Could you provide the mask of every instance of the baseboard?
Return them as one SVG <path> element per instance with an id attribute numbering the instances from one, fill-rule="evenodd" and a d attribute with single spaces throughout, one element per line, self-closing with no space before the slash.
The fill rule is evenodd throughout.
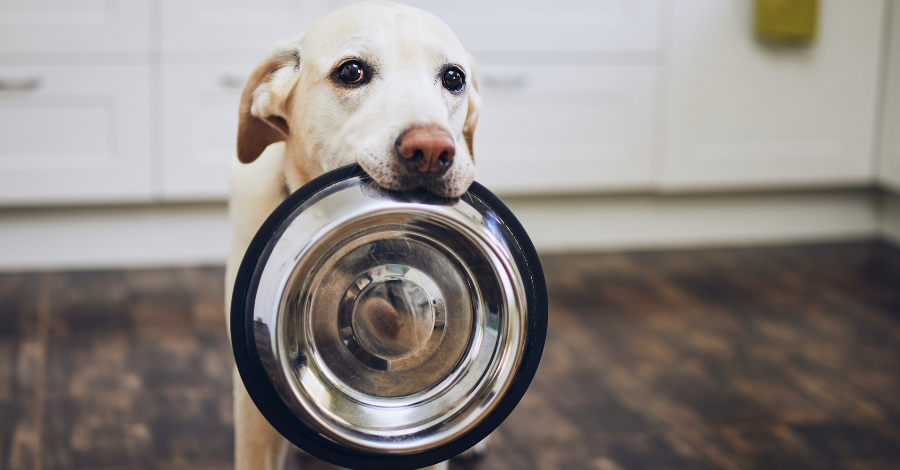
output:
<path id="1" fill-rule="evenodd" d="M 681 195 L 657 195 L 606 197 L 563 198 L 539 200 L 507 200 L 508 204 L 521 220 L 538 248 L 544 253 L 593 250 L 680 248 L 707 246 L 732 246 L 854 240 L 874 238 L 879 231 L 879 212 L 876 193 L 865 190 L 813 192 Z"/>
<path id="2" fill-rule="evenodd" d="M 0 270 L 71 269 L 91 269 L 209 264 L 224 264 L 231 242 L 231 228 L 228 222 L 226 204 L 212 204 L 41 209 L 0 210 Z"/>
<path id="3" fill-rule="evenodd" d="M 882 202 L 881 233 L 884 239 L 896 245 L 900 246 L 900 195 L 888 192 L 886 192 Z"/>
<path id="4" fill-rule="evenodd" d="M 588 196 L 539 198 L 507 198 L 506 202 L 519 218 L 541 253 L 627 249 L 643 249 L 795 243 L 869 239 L 882 235 L 900 241 L 900 198 L 885 200 L 876 191 L 858 190 L 741 194 Z M 0 209 L 0 270 L 87 269 L 213 264 L 224 264 L 230 243 L 230 230 L 225 203 L 145 206 L 43 209 Z M 892 214 L 882 221 L 881 212 Z"/>

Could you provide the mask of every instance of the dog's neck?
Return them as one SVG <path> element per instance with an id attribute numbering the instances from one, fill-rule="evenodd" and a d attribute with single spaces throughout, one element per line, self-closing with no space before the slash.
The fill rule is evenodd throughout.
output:
<path id="1" fill-rule="evenodd" d="M 325 172 L 320 165 L 314 163 L 313 159 L 309 157 L 306 149 L 298 142 L 288 139 L 285 143 L 285 151 L 283 163 L 282 177 L 287 195 L 292 193 L 311 180 Z"/>

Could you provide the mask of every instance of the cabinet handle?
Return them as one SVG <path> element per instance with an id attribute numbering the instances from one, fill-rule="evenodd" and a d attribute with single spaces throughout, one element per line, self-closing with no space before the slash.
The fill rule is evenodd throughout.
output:
<path id="1" fill-rule="evenodd" d="M 479 80 L 483 86 L 494 88 L 517 89 L 525 88 L 528 84 L 530 80 L 528 74 L 504 75 L 496 75 L 488 74 L 480 77 Z"/>
<path id="2" fill-rule="evenodd" d="M 11 77 L 4 78 L 0 77 L 0 91 L 32 91 L 38 89 L 41 81 L 38 77 L 18 78 L 9 78 Z"/>
<path id="3" fill-rule="evenodd" d="M 233 75 L 222 75 L 219 79 L 219 83 L 221 87 L 225 88 L 234 89 L 238 89 L 242 88 L 246 80 L 246 77 L 241 77 Z"/>

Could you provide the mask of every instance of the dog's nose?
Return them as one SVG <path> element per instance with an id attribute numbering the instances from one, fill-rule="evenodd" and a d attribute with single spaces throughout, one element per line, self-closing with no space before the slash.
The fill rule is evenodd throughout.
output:
<path id="1" fill-rule="evenodd" d="M 409 170 L 421 173 L 434 173 L 440 175 L 446 172 L 452 164 L 455 153 L 455 142 L 450 133 L 438 126 L 421 126 L 411 128 L 406 131 L 396 140 L 395 145 L 401 160 Z"/>

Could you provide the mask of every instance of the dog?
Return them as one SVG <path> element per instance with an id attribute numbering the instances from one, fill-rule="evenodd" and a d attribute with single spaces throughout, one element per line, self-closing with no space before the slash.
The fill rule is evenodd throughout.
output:
<path id="1" fill-rule="evenodd" d="M 230 309 L 232 288 L 244 253 L 262 222 L 287 196 L 312 179 L 328 171 L 357 162 L 378 185 L 394 191 L 421 187 L 441 197 L 457 197 L 464 194 L 474 179 L 473 136 L 481 106 L 473 60 L 450 29 L 438 18 L 419 9 L 383 1 L 358 3 L 333 11 L 299 36 L 277 45 L 250 75 L 240 97 L 236 161 L 231 165 L 232 193 L 229 210 L 235 236 L 226 267 L 226 316 Z M 235 469 L 280 469 L 290 446 L 257 410 L 235 369 L 234 378 Z"/>

